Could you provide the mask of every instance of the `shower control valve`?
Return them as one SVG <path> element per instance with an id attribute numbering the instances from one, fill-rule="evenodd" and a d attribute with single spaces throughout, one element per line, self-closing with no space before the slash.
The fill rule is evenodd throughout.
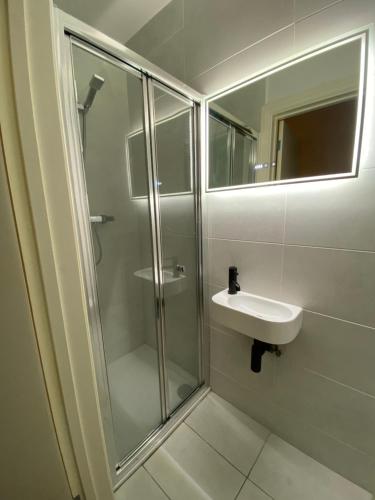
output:
<path id="1" fill-rule="evenodd" d="M 185 271 L 185 266 L 183 265 L 177 264 L 176 267 L 176 271 L 179 273 L 184 273 Z"/>

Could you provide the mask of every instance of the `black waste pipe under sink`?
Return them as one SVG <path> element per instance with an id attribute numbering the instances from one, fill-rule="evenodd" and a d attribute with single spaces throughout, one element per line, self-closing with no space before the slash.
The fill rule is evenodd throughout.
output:
<path id="1" fill-rule="evenodd" d="M 281 352 L 278 347 L 278 346 L 261 341 L 255 338 L 251 350 L 251 370 L 256 373 L 258 373 L 261 371 L 263 354 L 266 352 L 274 353 L 276 356 L 280 356 Z"/>

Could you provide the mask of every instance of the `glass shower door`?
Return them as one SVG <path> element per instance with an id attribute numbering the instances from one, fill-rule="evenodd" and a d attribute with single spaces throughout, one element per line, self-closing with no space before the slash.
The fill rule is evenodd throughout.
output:
<path id="1" fill-rule="evenodd" d="M 148 169 L 145 136 L 143 83 L 141 73 L 129 69 L 124 64 L 80 43 L 72 44 L 74 77 L 76 85 L 77 103 L 81 130 L 85 188 L 87 192 L 88 217 L 90 218 L 92 258 L 96 284 L 97 304 L 100 316 L 99 337 L 95 341 L 98 346 L 101 342 L 104 356 L 104 368 L 109 394 L 116 462 L 120 462 L 143 442 L 162 422 L 155 312 L 153 243 L 151 223 Z M 138 194 L 131 191 L 131 183 L 130 164 L 136 169 Z"/>
<path id="2" fill-rule="evenodd" d="M 194 103 L 176 93 L 157 83 L 149 81 L 149 94 L 154 106 L 154 113 L 152 126 L 154 143 L 154 159 L 157 179 L 162 275 L 164 350 L 164 361 L 167 389 L 167 410 L 170 415 L 197 387 L 200 381 L 200 359 L 199 340 L 200 330 L 199 291 L 198 282 L 199 237 L 197 229 L 197 188 L 195 180 L 194 123 Z"/>

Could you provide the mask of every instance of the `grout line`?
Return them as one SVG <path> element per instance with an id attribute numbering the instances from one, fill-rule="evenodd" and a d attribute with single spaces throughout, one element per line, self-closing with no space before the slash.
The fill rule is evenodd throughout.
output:
<path id="1" fill-rule="evenodd" d="M 237 493 L 234 498 L 234 500 L 236 500 L 240 494 L 245 484 L 246 484 L 247 478 L 245 477 L 244 481 L 240 487 L 239 491 Z"/>
<path id="2" fill-rule="evenodd" d="M 326 246 L 312 245 L 305 244 L 303 245 L 301 244 L 285 243 L 285 246 L 289 247 L 310 248 L 323 250 L 338 251 L 345 252 L 358 253 L 375 254 L 375 250 L 363 250 L 351 248 L 343 248 Z"/>
<path id="3" fill-rule="evenodd" d="M 277 403 L 272 400 L 267 398 L 266 403 L 270 404 L 281 411 L 288 416 L 288 418 L 296 420 L 303 427 L 308 429 L 310 428 L 327 438 L 338 443 L 346 448 L 348 448 L 357 453 L 369 459 L 373 462 L 375 458 L 367 452 L 352 445 L 335 436 L 330 434 L 319 427 L 310 423 L 308 423 L 300 417 L 296 416 L 292 411 Z M 211 364 L 210 369 L 214 371 L 231 383 L 239 387 L 243 391 L 250 394 L 252 396 L 256 396 L 259 391 L 254 388 L 248 388 L 239 382 L 223 372 Z M 273 430 L 271 433 L 296 448 L 328 469 L 333 470 L 328 466 L 306 453 L 300 448 L 292 444 L 281 436 L 279 433 Z M 254 418 L 245 411 L 241 410 L 251 418 L 261 425 L 265 426 L 259 419 Z M 231 403 L 226 397 L 218 395 L 231 404 L 236 407 L 235 403 Z"/>
<path id="4" fill-rule="evenodd" d="M 303 367 L 303 370 L 314 375 L 315 376 L 322 378 L 332 383 L 338 384 L 340 386 L 353 391 L 362 395 L 363 396 L 368 397 L 372 399 L 375 399 L 375 395 L 372 394 L 361 390 L 332 378 L 320 373 L 306 367 Z"/>
<path id="5" fill-rule="evenodd" d="M 266 495 L 268 497 L 272 500 L 275 500 L 274 497 L 273 497 L 266 491 L 262 488 L 256 483 L 253 480 L 249 479 L 248 478 L 249 482 L 250 482 Z"/>
<path id="6" fill-rule="evenodd" d="M 254 42 L 234 53 L 227 57 L 223 59 L 217 63 L 194 76 L 190 79 L 193 81 L 197 79 L 216 68 L 225 63 L 234 57 L 237 56 L 251 48 L 258 45 L 272 37 L 292 27 L 294 23 L 291 23 L 285 26 Z"/>
<path id="7" fill-rule="evenodd" d="M 189 424 L 185 421 L 184 423 L 203 441 L 212 449 L 214 450 L 216 454 L 220 455 L 225 461 L 239 472 L 245 479 L 246 481 L 246 475 L 235 465 L 226 457 L 220 452 L 210 443 L 196 430 Z"/>
<path id="8" fill-rule="evenodd" d="M 375 254 L 375 250 L 364 250 L 352 248 L 347 248 L 333 247 L 321 245 L 296 244 L 294 243 L 266 241 L 243 239 L 229 238 L 214 236 L 209 236 L 207 240 L 213 240 L 233 242 L 249 243 L 254 244 L 263 245 L 270 245 L 290 247 L 306 248 L 310 248 L 324 250 L 331 250 L 336 251 L 358 253 Z"/>
<path id="9" fill-rule="evenodd" d="M 241 239 L 229 238 L 213 236 L 209 236 L 208 239 L 209 240 L 227 241 L 232 242 L 239 242 L 256 244 L 275 245 L 281 246 L 285 244 L 283 242 L 271 241 L 262 241 Z"/>
<path id="10" fill-rule="evenodd" d="M 168 499 L 168 500 L 172 500 L 172 499 L 161 486 L 151 473 L 147 470 L 145 466 L 143 465 L 142 467 L 150 477 L 152 480 L 156 485 L 164 494 Z"/>
<path id="11" fill-rule="evenodd" d="M 234 331 L 236 330 L 231 330 L 225 331 L 224 328 L 226 327 L 223 327 L 220 325 L 217 326 L 212 324 L 210 326 L 210 333 L 216 335 L 217 335 L 217 333 L 224 335 L 228 337 L 238 339 L 239 332 Z M 252 337 L 248 337 L 250 340 L 251 342 L 252 338 Z"/>
<path id="12" fill-rule="evenodd" d="M 296 0 L 293 0 L 293 50 L 295 53 L 296 45 Z"/>
<path id="13" fill-rule="evenodd" d="M 169 35 L 158 45 L 152 47 L 151 49 L 144 57 L 148 59 L 155 51 L 159 50 L 170 41 L 174 37 L 179 33 L 184 30 L 184 21 L 185 23 L 184 14 L 184 3 L 182 9 L 182 14 L 181 18 L 182 24 L 178 22 L 179 26 L 175 27 L 173 32 Z M 154 15 L 149 21 L 153 20 L 163 9 L 163 8 Z M 145 27 L 148 23 L 148 21 L 138 32 L 133 35 L 135 35 Z M 186 82 L 182 82 L 185 84 L 186 86 Z M 135 51 L 138 52 L 137 48 Z M 185 76 L 186 78 L 186 73 Z"/>
<path id="14" fill-rule="evenodd" d="M 326 314 L 315 311 L 306 308 L 302 308 L 307 312 L 320 316 L 338 321 L 344 322 L 353 325 L 358 326 L 372 330 L 375 332 L 375 327 L 355 322 L 337 317 L 328 315 Z"/>
<path id="15" fill-rule="evenodd" d="M 272 433 L 270 430 L 269 433 L 262 446 L 258 454 L 247 475 L 247 479 L 251 479 L 250 478 L 251 473 L 255 466 L 263 451 Z"/>
<path id="16" fill-rule="evenodd" d="M 320 9 L 309 14 L 301 17 L 297 19 L 295 16 L 295 24 L 300 23 L 298 22 L 304 21 L 308 19 L 329 9 L 339 3 L 343 1 L 344 0 L 337 0 L 333 1 L 329 4 L 325 6 Z"/>

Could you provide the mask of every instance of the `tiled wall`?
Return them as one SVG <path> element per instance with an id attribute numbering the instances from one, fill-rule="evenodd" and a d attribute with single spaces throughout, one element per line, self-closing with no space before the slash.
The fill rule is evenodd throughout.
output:
<path id="1" fill-rule="evenodd" d="M 374 50 L 370 45 L 367 100 L 359 178 L 214 193 L 207 194 L 207 215 L 209 246 L 209 285 L 212 293 L 226 286 L 228 265 L 236 264 L 239 268 L 242 289 L 300 305 L 305 308 L 302 332 L 296 340 L 284 349 L 282 357 L 265 356 L 263 372 L 257 376 L 249 370 L 251 339 L 221 327 L 210 317 L 211 341 L 211 383 L 215 391 L 296 446 L 343 475 L 375 493 L 375 167 Z M 237 80 L 253 74 L 294 54 L 349 31 L 375 21 L 375 0 L 265 0 L 261 2 L 245 0 L 174 0 L 132 39 L 129 46 L 202 92 L 211 93 Z"/>

